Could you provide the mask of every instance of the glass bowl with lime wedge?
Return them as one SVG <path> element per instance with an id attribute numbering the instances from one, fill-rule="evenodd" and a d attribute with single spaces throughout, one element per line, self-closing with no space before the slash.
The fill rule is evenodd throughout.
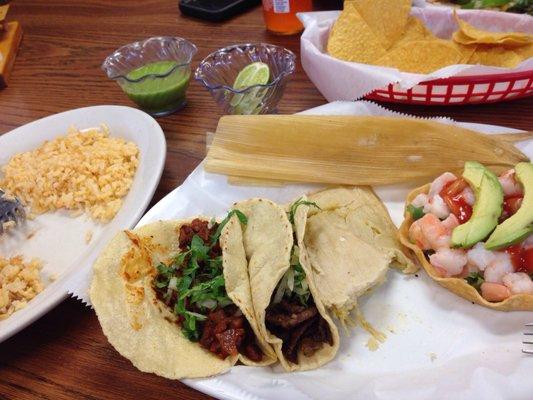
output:
<path id="1" fill-rule="evenodd" d="M 116 81 L 127 96 L 143 110 L 154 116 L 162 116 L 170 114 L 184 107 L 186 103 L 186 92 L 189 84 L 191 72 L 190 62 L 197 49 L 195 45 L 185 39 L 177 37 L 153 37 L 143 41 L 135 42 L 124 46 L 118 49 L 106 58 L 102 66 L 108 77 Z"/>
<path id="2" fill-rule="evenodd" d="M 243 44 L 230 46 L 219 50 L 206 57 L 197 68 L 195 74 L 195 79 L 208 89 L 215 100 L 223 109 L 225 114 L 260 114 L 275 113 L 278 104 L 288 81 L 295 68 L 295 55 L 287 49 L 269 44 L 262 43 L 258 44 Z"/>

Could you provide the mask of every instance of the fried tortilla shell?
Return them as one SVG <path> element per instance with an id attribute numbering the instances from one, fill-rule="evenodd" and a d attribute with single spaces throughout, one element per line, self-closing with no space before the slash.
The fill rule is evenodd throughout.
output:
<path id="1" fill-rule="evenodd" d="M 432 265 L 426 258 L 422 250 L 415 244 L 410 241 L 409 236 L 409 228 L 414 221 L 409 213 L 405 210 L 404 215 L 405 218 L 399 230 L 399 235 L 400 241 L 414 253 L 422 266 L 431 278 L 436 281 L 441 285 L 457 295 L 477 304 L 496 310 L 505 311 L 533 311 L 533 295 L 527 294 L 517 294 L 513 295 L 501 302 L 490 302 L 484 299 L 478 291 L 472 286 L 467 283 L 465 279 L 452 277 L 446 278 L 440 277 Z M 415 197 L 421 193 L 428 193 L 430 185 L 427 184 L 412 191 L 407 198 L 406 204 L 410 204 Z"/>
<path id="2" fill-rule="evenodd" d="M 246 364 L 255 364 L 240 355 L 232 356 L 221 359 L 186 338 L 177 324 L 175 315 L 157 299 L 151 283 L 156 275 L 156 265 L 160 262 L 166 262 L 179 251 L 178 242 L 180 226 L 193 220 L 178 221 L 159 221 L 134 230 L 121 232 L 115 236 L 98 258 L 94 266 L 94 274 L 90 289 L 90 297 L 105 335 L 116 350 L 131 361 L 135 367 L 144 372 L 150 372 L 171 379 L 206 377 L 226 372 L 242 357 L 241 361 Z M 244 256 L 240 238 L 234 241 L 226 228 L 222 233 L 220 241 L 223 252 L 223 266 L 227 292 L 232 301 L 243 311 L 256 335 L 258 344 L 263 350 L 266 359 L 260 364 L 266 364 L 274 362 L 273 352 L 258 332 L 251 305 L 251 296 L 245 268 L 246 262 L 238 258 Z M 236 223 L 231 221 L 230 226 Z"/>
<path id="3" fill-rule="evenodd" d="M 327 321 L 332 337 L 333 345 L 325 344 L 309 358 L 300 352 L 298 356 L 298 364 L 292 363 L 286 359 L 282 351 L 283 341 L 267 329 L 265 320 L 267 308 L 270 304 L 273 293 L 285 273 L 290 267 L 291 251 L 294 243 L 292 227 L 283 208 L 268 199 L 251 199 L 237 203 L 233 207 L 245 214 L 248 220 L 246 225 L 243 229 L 243 241 L 248 263 L 248 269 L 254 310 L 260 333 L 274 349 L 281 364 L 286 371 L 303 371 L 317 368 L 325 364 L 335 357 L 339 347 L 339 337 L 337 329 L 318 297 L 307 261 L 304 254 L 300 253 L 300 262 L 305 272 L 311 295 L 320 314 Z M 306 214 L 304 208 L 297 213 L 296 218 L 305 218 Z"/>

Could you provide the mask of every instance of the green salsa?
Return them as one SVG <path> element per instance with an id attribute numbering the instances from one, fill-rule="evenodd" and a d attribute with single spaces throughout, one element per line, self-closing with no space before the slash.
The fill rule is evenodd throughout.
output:
<path id="1" fill-rule="evenodd" d="M 137 82 L 130 82 L 124 79 L 121 83 L 121 87 L 131 100 L 144 110 L 152 114 L 161 115 L 173 112 L 184 106 L 185 102 L 187 88 L 189 84 L 190 76 L 190 67 L 177 67 L 178 64 L 174 61 L 160 61 L 158 62 L 150 63 L 129 72 L 126 76 L 127 79 L 132 80 L 142 79 Z M 173 70 L 167 77 L 148 76 L 155 74 L 160 75 L 164 75 Z"/>

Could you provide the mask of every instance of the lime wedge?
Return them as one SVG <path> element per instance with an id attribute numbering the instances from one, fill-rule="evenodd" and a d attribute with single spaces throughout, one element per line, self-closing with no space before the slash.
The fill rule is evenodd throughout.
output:
<path id="1" fill-rule="evenodd" d="M 260 62 L 255 62 L 248 65 L 240 71 L 233 85 L 233 89 L 238 90 L 244 89 L 251 86 L 258 85 L 263 85 L 268 83 L 270 76 L 270 71 L 267 64 Z M 265 91 L 258 87 L 245 94 L 234 94 L 230 102 L 230 106 L 234 107 L 234 111 L 239 114 L 253 114 L 258 112 Z"/>
<path id="2" fill-rule="evenodd" d="M 240 71 L 233 85 L 233 89 L 239 90 L 248 87 L 260 84 L 267 84 L 270 77 L 270 71 L 268 65 L 264 63 L 260 62 L 255 62 L 248 65 Z"/>

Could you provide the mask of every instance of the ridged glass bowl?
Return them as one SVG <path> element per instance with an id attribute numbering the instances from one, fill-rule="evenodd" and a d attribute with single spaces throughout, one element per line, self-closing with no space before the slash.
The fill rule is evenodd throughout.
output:
<path id="1" fill-rule="evenodd" d="M 189 84 L 191 72 L 190 62 L 197 49 L 195 45 L 185 39 L 177 37 L 153 37 L 143 41 L 135 42 L 124 46 L 118 49 L 106 58 L 102 66 L 108 77 L 116 81 L 128 97 L 137 104 L 140 108 L 154 116 L 160 116 L 167 115 L 180 109 L 186 104 L 186 91 Z"/>
<path id="2" fill-rule="evenodd" d="M 282 96 L 287 82 L 295 67 L 295 54 L 282 47 L 261 43 L 259 44 L 245 44 L 235 45 L 221 49 L 207 56 L 199 65 L 195 73 L 195 79 L 208 89 L 215 100 L 223 109 L 225 114 L 264 114 L 276 112 L 276 108 Z M 239 72 L 245 67 L 254 62 L 262 62 L 268 65 L 270 70 L 270 81 L 266 84 L 260 84 L 237 90 L 233 89 L 233 84 Z"/>

